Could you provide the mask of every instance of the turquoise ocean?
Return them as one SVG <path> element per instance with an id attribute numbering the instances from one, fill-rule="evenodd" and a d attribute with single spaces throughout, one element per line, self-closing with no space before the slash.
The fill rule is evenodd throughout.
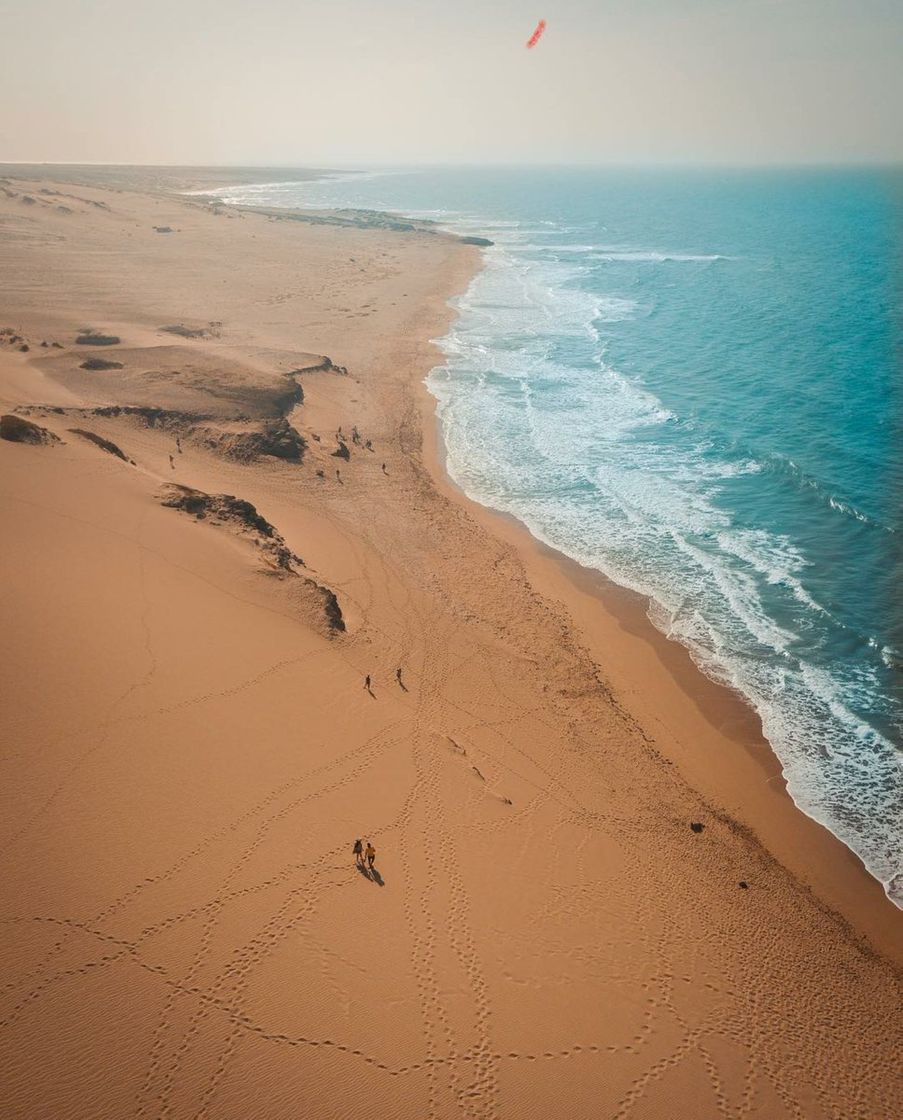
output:
<path id="1" fill-rule="evenodd" d="M 371 171 L 306 182 L 266 182 L 216 192 L 232 202 L 245 205 L 371 208 L 431 219 L 450 231 L 491 238 L 482 269 L 456 304 L 457 319 L 440 344 L 446 360 L 430 374 L 452 477 L 471 498 L 520 519 L 541 541 L 648 598 L 654 625 L 687 647 L 703 671 L 741 692 L 761 718 L 796 803 L 854 850 L 903 906 L 903 313 L 903 170 L 757 170 L 483 169 Z"/>

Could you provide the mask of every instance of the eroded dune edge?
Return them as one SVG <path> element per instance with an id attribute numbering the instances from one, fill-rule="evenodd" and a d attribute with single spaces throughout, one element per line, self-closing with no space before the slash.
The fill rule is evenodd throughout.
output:
<path id="1" fill-rule="evenodd" d="M 2 984 L 0 1062 L 7 1111 L 17 1117 L 563 1117 L 888 1118 L 899 1114 L 899 915 L 841 845 L 794 809 L 748 713 L 646 627 L 639 611 L 533 545 L 520 529 L 470 505 L 445 481 L 424 379 L 455 295 L 479 266 L 478 250 L 427 230 L 290 221 L 142 190 L 139 182 L 25 180 L 0 177 L 0 494 L 3 522 Z M 357 870 L 350 848 L 358 836 L 376 846 L 375 874 Z"/>

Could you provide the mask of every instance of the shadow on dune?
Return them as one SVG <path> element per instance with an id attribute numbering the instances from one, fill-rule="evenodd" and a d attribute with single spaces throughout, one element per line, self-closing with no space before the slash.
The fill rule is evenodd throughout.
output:
<path id="1" fill-rule="evenodd" d="M 368 869 L 364 864 L 356 864 L 357 871 L 366 879 L 375 883 L 381 887 L 386 884 L 380 873 L 375 867 Z"/>

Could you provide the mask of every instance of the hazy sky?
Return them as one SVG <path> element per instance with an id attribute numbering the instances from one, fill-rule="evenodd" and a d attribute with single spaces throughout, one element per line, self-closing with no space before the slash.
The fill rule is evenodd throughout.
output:
<path id="1" fill-rule="evenodd" d="M 903 160 L 903 0 L 446 0 L 37 0 L 0 0 L 0 160 L 321 165 L 438 162 L 777 162 Z M 549 22 L 545 36 L 532 52 L 523 46 L 541 16 Z"/>

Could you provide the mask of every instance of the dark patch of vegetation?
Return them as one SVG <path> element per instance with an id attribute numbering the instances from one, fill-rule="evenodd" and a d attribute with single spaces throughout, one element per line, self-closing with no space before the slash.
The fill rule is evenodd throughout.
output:
<path id="1" fill-rule="evenodd" d="M 197 339 L 210 337 L 210 332 L 205 328 L 190 328 L 180 324 L 160 327 L 160 330 L 167 333 L 173 334 L 186 339 Z"/>
<path id="2" fill-rule="evenodd" d="M 112 370 L 116 370 L 124 368 L 123 363 L 115 361 L 98 358 L 90 358 L 80 364 L 80 368 L 91 371 Z"/>
<path id="3" fill-rule="evenodd" d="M 208 418 L 204 414 L 171 410 L 147 406 L 100 406 L 90 410 L 90 414 L 105 417 L 131 416 L 143 420 L 148 427 L 157 428 L 183 428 L 194 423 Z"/>
<path id="4" fill-rule="evenodd" d="M 106 335 L 95 333 L 82 333 L 76 339 L 76 344 L 87 346 L 105 346 L 118 345 L 121 341 L 118 336 Z"/>

